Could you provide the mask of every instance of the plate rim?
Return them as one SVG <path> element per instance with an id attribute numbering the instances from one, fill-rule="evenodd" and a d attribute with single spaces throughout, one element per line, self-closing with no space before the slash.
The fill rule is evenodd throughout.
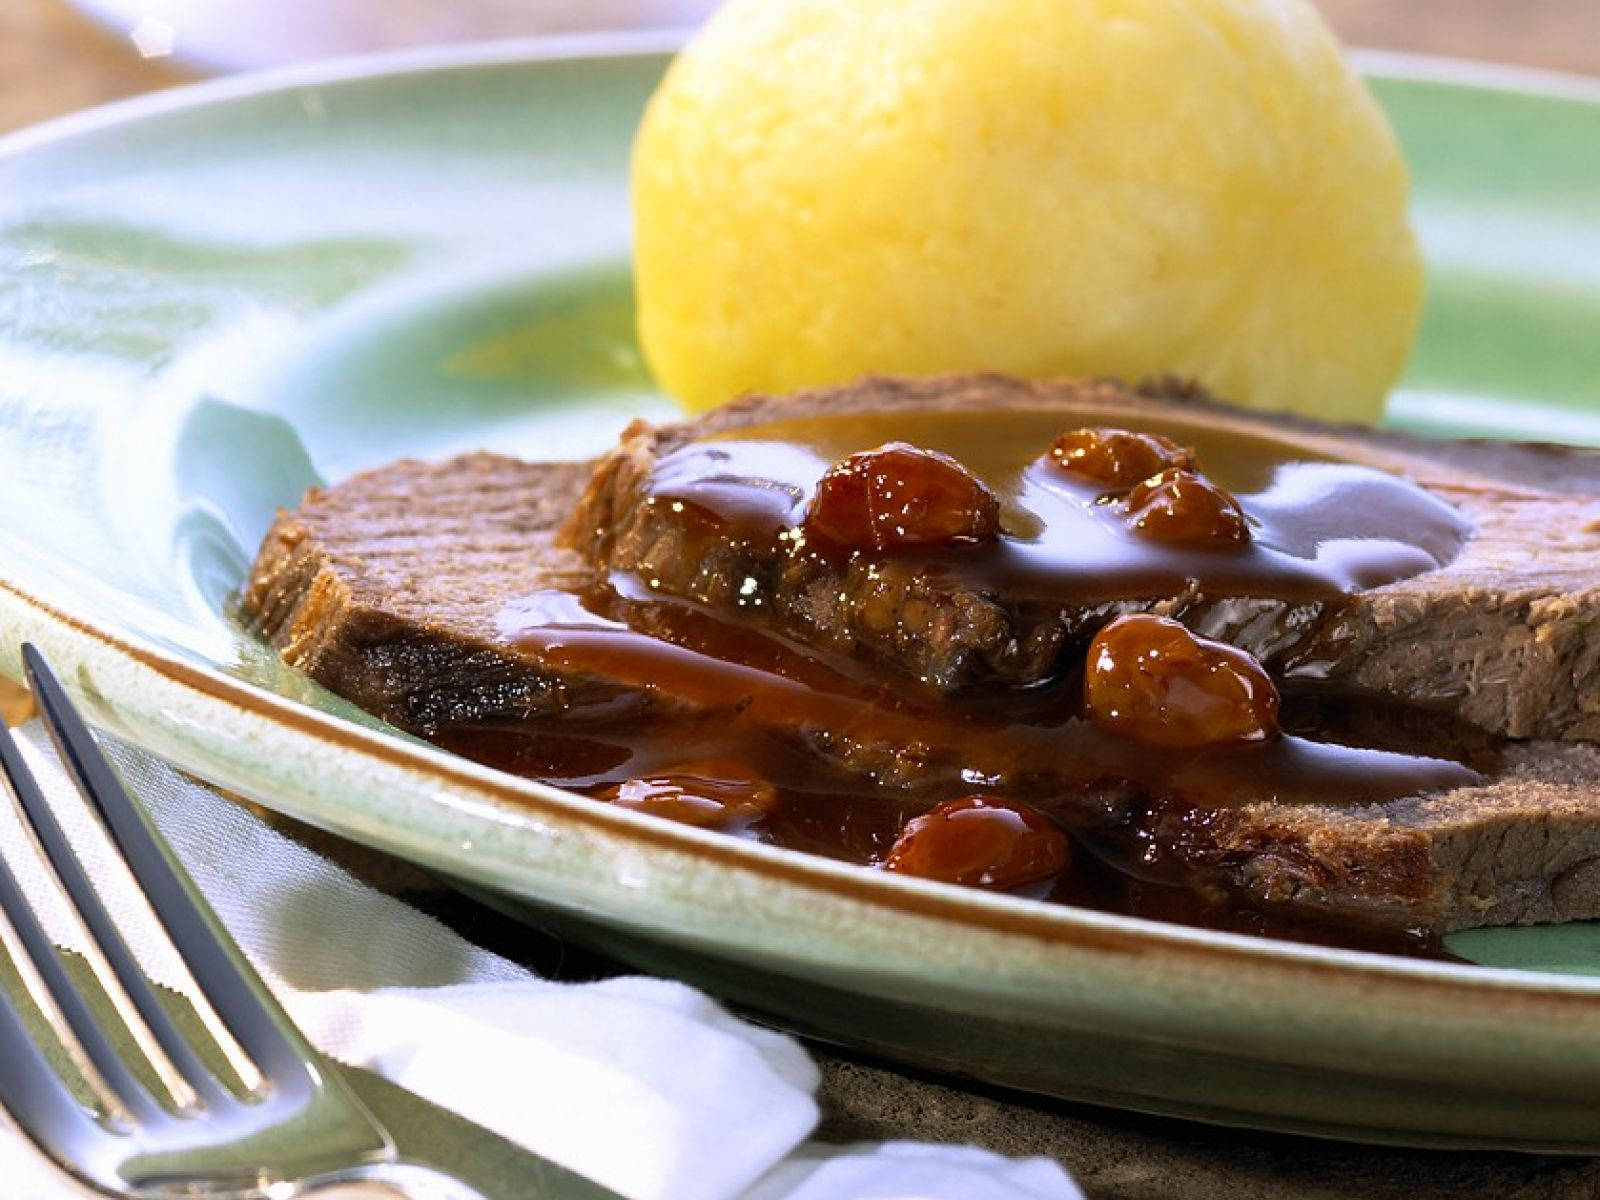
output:
<path id="1" fill-rule="evenodd" d="M 227 100 L 248 98 L 302 87 L 344 83 L 391 75 L 577 60 L 671 55 L 682 48 L 689 31 L 677 28 L 628 31 L 604 31 L 465 41 L 347 55 L 184 83 L 51 118 L 0 136 L 0 162 L 63 139 L 134 121 Z M 1600 105 L 1600 76 L 1451 56 L 1347 46 L 1345 54 L 1363 76 L 1421 82 Z"/>
<path id="2" fill-rule="evenodd" d="M 341 750 L 370 754 L 391 766 L 424 771 L 487 794 L 501 812 L 526 815 L 528 800 L 610 833 L 624 834 L 665 849 L 711 855 L 729 866 L 774 872 L 801 886 L 817 886 L 845 899 L 875 905 L 894 897 L 891 907 L 908 915 L 972 924 L 966 913 L 983 914 L 989 932 L 1104 948 L 1119 935 L 1169 942 L 1174 950 L 1221 952 L 1224 959 L 1279 959 L 1281 966 L 1411 979 L 1481 991 L 1482 985 L 1563 998 L 1600 996 L 1600 978 L 1453 963 L 1240 934 L 1067 905 L 1055 905 L 904 876 L 888 875 L 792 850 L 733 838 L 594 803 L 582 795 L 492 769 L 429 744 L 347 721 L 202 664 L 185 661 L 135 632 L 103 629 L 93 619 L 68 612 L 31 593 L 11 579 L 0 577 L 0 588 L 62 633 L 78 641 L 92 641 L 174 685 Z M 470 861 L 459 858 L 455 864 L 465 871 Z"/>
<path id="3" fill-rule="evenodd" d="M 1283 971 L 1312 971 L 1348 981 L 1377 978 L 1430 991 L 1480 997 L 1486 990 L 1591 1005 L 1600 995 L 1600 978 L 1414 959 L 1236 934 L 1066 906 L 1051 905 L 876 873 L 794 852 L 729 839 L 593 804 L 569 792 L 496 772 L 438 749 L 355 724 L 171 652 L 132 630 L 107 626 L 53 597 L 45 600 L 2 573 L 1 587 L 58 636 L 93 644 L 210 703 L 221 703 L 342 752 L 373 754 L 396 766 L 444 777 L 485 797 L 503 812 L 527 815 L 530 800 L 542 809 L 645 845 L 709 856 L 725 867 L 771 873 L 849 900 L 976 929 L 1036 938 L 1063 947 L 1134 944 Z M 653 31 L 636 34 L 600 33 L 456 44 L 362 55 L 190 84 L 58 118 L 0 138 L 0 163 L 87 133 L 220 103 L 241 101 L 297 88 L 448 70 L 658 56 L 669 53 L 682 41 L 678 31 Z M 1356 52 L 1357 65 L 1376 62 L 1375 76 L 1484 88 L 1495 92 L 1577 99 L 1600 106 L 1600 80 L 1420 55 Z M 458 853 L 440 856 L 460 869 L 471 865 Z"/>

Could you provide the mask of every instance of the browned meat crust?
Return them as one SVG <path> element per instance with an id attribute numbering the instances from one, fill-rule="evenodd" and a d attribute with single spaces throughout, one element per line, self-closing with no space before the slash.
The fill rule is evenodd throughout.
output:
<path id="1" fill-rule="evenodd" d="M 407 730 L 427 734 L 449 724 L 543 715 L 627 712 L 676 702 L 668 688 L 643 688 L 562 671 L 503 636 L 498 620 L 508 603 L 545 588 L 582 589 L 593 577 L 585 561 L 555 543 L 554 529 L 576 509 L 592 470 L 589 464 L 533 464 L 477 453 L 439 464 L 400 462 L 308 494 L 300 509 L 280 514 L 259 555 L 241 603 L 289 662 L 362 707 Z M 1168 811 L 1157 834 L 1182 858 L 1261 900 L 1307 911 L 1360 914 L 1366 919 L 1448 930 L 1484 925 L 1562 921 L 1600 916 L 1600 748 L 1541 740 L 1512 748 L 1504 769 L 1481 785 L 1372 805 L 1250 805 L 1208 813 Z M 1472 510 L 1486 529 L 1448 579 L 1411 582 L 1367 597 L 1365 631 L 1344 644 L 1342 674 L 1361 685 L 1441 695 L 1482 724 L 1510 732 L 1592 737 L 1597 733 L 1595 597 L 1596 507 L 1580 487 L 1600 493 L 1600 461 L 1580 454 L 1556 456 L 1572 494 L 1566 501 L 1524 485 L 1550 473 L 1551 453 L 1535 449 L 1405 441 L 1286 423 L 1317 444 L 1364 447 L 1367 460 L 1402 470 Z M 868 381 L 853 394 L 861 404 L 925 403 L 928 388 L 1059 403 L 1061 391 L 986 379 L 931 383 Z M 921 765 L 970 747 L 848 744 L 828 730 L 796 728 L 787 732 L 844 765 L 882 771 L 885 761 Z M 755 399 L 720 411 L 690 428 L 704 432 L 764 417 L 777 402 Z M 582 509 L 595 521 L 607 520 L 604 497 L 622 490 L 591 485 Z M 681 434 L 634 431 L 635 447 Z M 1216 407 L 1217 420 L 1272 421 Z M 1471 476 L 1449 463 L 1470 458 Z"/>
<path id="2" fill-rule="evenodd" d="M 831 652 L 856 655 L 947 692 L 987 684 L 1028 684 L 1050 675 L 1064 652 L 1118 611 L 1137 606 L 1162 612 L 1298 675 L 1337 679 L 1346 688 L 1436 706 L 1490 732 L 1516 737 L 1600 739 L 1600 503 L 1591 496 L 1547 492 L 1453 464 L 1443 446 L 1243 412 L 1178 389 L 1132 392 L 1111 382 L 1039 384 L 988 375 L 911 380 L 880 378 L 783 397 L 752 396 L 682 425 L 635 426 L 599 464 L 564 538 L 598 569 L 637 572 L 663 592 L 728 612 L 749 611 L 753 580 L 763 614 L 787 634 Z M 1342 605 L 1231 600 L 1219 603 L 1196 593 L 1094 608 L 1031 600 L 930 577 L 915 566 L 868 558 L 835 563 L 780 555 L 771 546 L 709 541 L 691 512 L 646 502 L 650 477 L 660 457 L 697 438 L 797 416 L 862 412 L 1055 409 L 1089 413 L 1207 416 L 1244 432 L 1265 434 L 1406 476 L 1463 510 L 1477 526 L 1465 552 L 1444 569 L 1362 593 Z M 1524 450 L 1517 457 L 1532 469 L 1539 452 Z"/>

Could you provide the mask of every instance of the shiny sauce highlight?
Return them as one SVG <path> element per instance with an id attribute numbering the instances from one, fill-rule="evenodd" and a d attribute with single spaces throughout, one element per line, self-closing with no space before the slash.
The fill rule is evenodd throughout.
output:
<path id="1" fill-rule="evenodd" d="M 623 712 L 577 711 L 543 722 L 442 729 L 437 740 L 468 757 L 566 788 L 613 799 L 629 783 L 693 769 L 760 779 L 763 800 L 723 826 L 731 834 L 870 866 L 880 865 L 907 822 L 959 798 L 977 795 L 1022 803 L 1064 829 L 1077 849 L 1072 870 L 1025 893 L 1046 899 L 1247 931 L 1416 953 L 1433 944 L 1416 932 L 1282 917 L 1239 901 L 1151 850 L 1151 830 L 1177 810 L 1201 814 L 1249 804 L 1364 805 L 1469 784 L 1481 778 L 1449 744 L 1426 756 L 1327 740 L 1350 735 L 1317 715 L 1330 706 L 1287 696 L 1286 734 L 1258 744 L 1166 750 L 1112 734 L 1083 717 L 1081 664 L 1035 686 L 972 696 L 937 696 L 895 685 L 861 662 L 807 648 L 758 623 L 655 594 L 641 579 L 619 572 L 582 594 L 540 591 L 501 611 L 499 637 L 564 675 L 596 676 L 638 691 L 645 699 Z M 1350 464 L 1292 458 L 1274 442 L 1185 428 L 1173 436 L 1196 445 L 1208 475 L 1234 490 L 1252 526 L 1249 544 L 1223 552 L 1177 548 L 1141 540 L 1115 519 L 1105 489 L 1061 471 L 1039 453 L 1062 426 L 1060 413 L 1008 415 L 1000 435 L 962 414 L 882 415 L 787 423 L 689 445 L 663 458 L 650 487 L 655 498 L 708 513 L 723 537 L 764 544 L 793 536 L 819 477 L 840 457 L 896 437 L 952 454 L 1000 495 L 1003 536 L 974 551 L 921 553 L 918 568 L 1018 596 L 1089 605 L 1191 592 L 1335 605 L 1349 594 L 1440 567 L 1460 551 L 1471 529 L 1455 510 L 1404 480 Z"/>

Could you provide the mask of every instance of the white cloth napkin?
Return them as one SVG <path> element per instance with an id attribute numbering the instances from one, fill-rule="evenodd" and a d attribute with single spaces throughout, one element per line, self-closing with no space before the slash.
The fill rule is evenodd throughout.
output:
<path id="1" fill-rule="evenodd" d="M 103 743 L 243 949 L 312 1041 L 336 1060 L 362 1066 L 535 1152 L 636 1200 L 1083 1200 L 1064 1170 L 1045 1159 L 1012 1160 L 974 1148 L 900 1143 L 839 1149 L 805 1141 L 817 1120 L 817 1069 L 795 1040 L 734 1018 L 698 991 L 667 980 L 628 976 L 589 984 L 552 983 L 472 944 L 391 896 L 379 893 L 212 791 L 133 747 L 105 738 Z M 158 983 L 195 994 L 181 960 L 157 933 L 142 898 L 58 766 L 41 725 L 31 721 L 18 732 L 23 751 L 145 968 Z M 12 807 L 0 804 L 0 846 L 57 944 L 79 949 L 86 939 L 39 863 Z M 0 1133 L 0 1168 L 10 1200 L 57 1197 L 61 1187 L 12 1136 Z"/>

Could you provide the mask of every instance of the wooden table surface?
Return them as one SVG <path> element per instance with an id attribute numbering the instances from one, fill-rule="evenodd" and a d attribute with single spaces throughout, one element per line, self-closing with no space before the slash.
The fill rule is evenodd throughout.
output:
<path id="1" fill-rule="evenodd" d="M 1556 1159 L 1493 1153 L 1435 1153 L 1352 1146 L 1216 1129 L 950 1085 L 819 1049 L 823 1072 L 824 1136 L 838 1139 L 908 1137 L 979 1142 L 1009 1153 L 1049 1153 L 1072 1168 L 1093 1200 L 1425 1200 L 1431 1198 L 1521 1200 L 1583 1200 L 1600 1196 L 1600 1160 Z M 1320 5 L 1350 44 L 1502 61 L 1600 76 L 1600 0 L 1321 0 Z M 60 0 L 0 0 L 0 133 L 92 105 L 190 80 L 194 75 L 167 61 L 140 59 L 127 39 L 106 32 L 71 12 Z M 474 940 L 505 951 L 527 940 L 493 914 L 442 892 L 404 866 L 305 830 L 296 832 L 367 878 L 424 906 Z M 14 689 L 0 688 L 0 713 L 25 709 Z M 564 969 L 570 975 L 575 961 L 568 950 Z"/>

